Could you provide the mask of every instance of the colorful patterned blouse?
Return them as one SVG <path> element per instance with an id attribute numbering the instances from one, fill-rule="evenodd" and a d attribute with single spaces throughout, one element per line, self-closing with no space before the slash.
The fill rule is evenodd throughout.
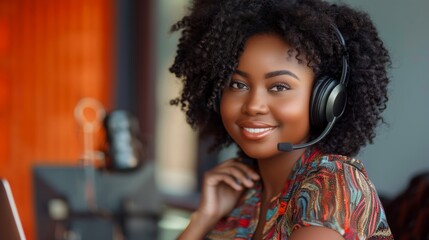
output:
<path id="1" fill-rule="evenodd" d="M 345 239 L 393 239 L 381 204 L 373 184 L 369 180 L 361 162 L 358 160 L 338 155 L 322 155 L 319 151 L 308 149 L 300 158 L 295 165 L 287 181 L 283 192 L 271 200 L 271 204 L 267 212 L 266 221 L 263 233 L 263 239 L 288 239 L 293 230 L 308 226 L 323 226 L 334 230 L 341 234 Z M 258 223 L 261 198 L 262 185 L 259 181 L 254 188 L 248 190 L 236 208 L 228 216 L 223 218 L 207 236 L 206 239 L 251 239 Z"/>

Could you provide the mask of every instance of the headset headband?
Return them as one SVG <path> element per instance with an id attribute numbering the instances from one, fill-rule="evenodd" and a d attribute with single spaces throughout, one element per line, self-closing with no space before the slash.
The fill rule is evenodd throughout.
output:
<path id="1" fill-rule="evenodd" d="M 342 71 L 340 81 L 340 83 L 346 86 L 347 86 L 348 82 L 348 54 L 344 38 L 338 28 L 333 24 L 330 26 L 332 26 L 341 45 L 342 49 Z"/>

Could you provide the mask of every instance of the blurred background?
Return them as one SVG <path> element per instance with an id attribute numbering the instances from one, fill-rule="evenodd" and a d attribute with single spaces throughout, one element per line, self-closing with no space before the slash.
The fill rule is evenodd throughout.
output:
<path id="1" fill-rule="evenodd" d="M 186 225 L 189 214 L 198 203 L 198 190 L 202 172 L 230 155 L 232 151 L 208 154 L 206 150 L 210 140 L 202 140 L 186 125 L 184 114 L 174 107 L 170 107 L 169 100 L 179 95 L 180 81 L 167 71 L 174 58 L 178 35 L 169 33 L 170 26 L 186 13 L 187 0 L 0 0 L 0 177 L 9 179 L 27 239 L 173 239 Z M 417 191 L 411 188 L 428 180 L 429 165 L 426 155 L 429 134 L 428 117 L 429 78 L 426 72 L 429 67 L 429 30 L 427 30 L 429 2 L 424 0 L 403 1 L 397 0 L 344 0 L 344 2 L 368 12 L 378 28 L 380 34 L 392 56 L 391 81 L 388 107 L 384 115 L 387 124 L 380 127 L 374 144 L 367 147 L 359 155 L 388 209 L 405 219 L 418 216 L 408 216 L 416 202 L 404 204 L 402 200 L 418 194 L 419 202 L 428 202 L 426 184 Z M 400 221 L 391 224 L 405 226 Z"/>

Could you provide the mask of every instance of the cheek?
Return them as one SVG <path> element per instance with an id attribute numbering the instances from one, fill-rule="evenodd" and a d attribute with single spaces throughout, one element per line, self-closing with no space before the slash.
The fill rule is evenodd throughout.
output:
<path id="1" fill-rule="evenodd" d="M 230 132 L 231 128 L 234 124 L 240 112 L 241 106 L 241 104 L 239 100 L 232 97 L 227 94 L 224 94 L 221 101 L 220 106 L 220 112 L 222 121 L 227 131 Z"/>
<path id="2" fill-rule="evenodd" d="M 280 103 L 276 103 L 279 107 L 272 111 L 274 116 L 277 118 L 282 127 L 282 130 L 286 132 L 285 136 L 295 136 L 299 139 L 299 136 L 308 135 L 310 128 L 310 117 L 309 100 L 310 96 L 304 92 L 305 98 L 302 94 L 299 98 L 293 98 L 296 100 Z"/>
<path id="3" fill-rule="evenodd" d="M 280 117 L 277 118 L 282 122 L 287 124 L 288 123 L 301 124 L 308 123 L 309 121 L 309 111 L 308 106 L 306 106 L 300 107 L 296 105 L 286 108 L 280 109 L 276 115 Z"/>

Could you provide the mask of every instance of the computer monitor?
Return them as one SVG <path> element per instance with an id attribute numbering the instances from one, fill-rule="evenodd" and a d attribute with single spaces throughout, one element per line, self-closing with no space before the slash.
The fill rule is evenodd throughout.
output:
<path id="1" fill-rule="evenodd" d="M 33 169 L 33 177 L 37 230 L 37 239 L 41 240 L 50 239 L 59 239 L 59 235 L 70 234 L 76 235 L 78 239 L 103 240 L 114 240 L 116 235 L 123 234 L 126 240 L 141 239 L 156 239 L 157 228 L 156 221 L 162 207 L 159 194 L 156 189 L 154 179 L 154 166 L 148 163 L 143 167 L 130 172 L 112 172 L 95 169 L 87 180 L 87 173 L 89 169 L 77 166 L 36 165 Z M 89 202 L 86 193 L 88 186 L 88 179 L 93 181 L 93 203 Z"/>

